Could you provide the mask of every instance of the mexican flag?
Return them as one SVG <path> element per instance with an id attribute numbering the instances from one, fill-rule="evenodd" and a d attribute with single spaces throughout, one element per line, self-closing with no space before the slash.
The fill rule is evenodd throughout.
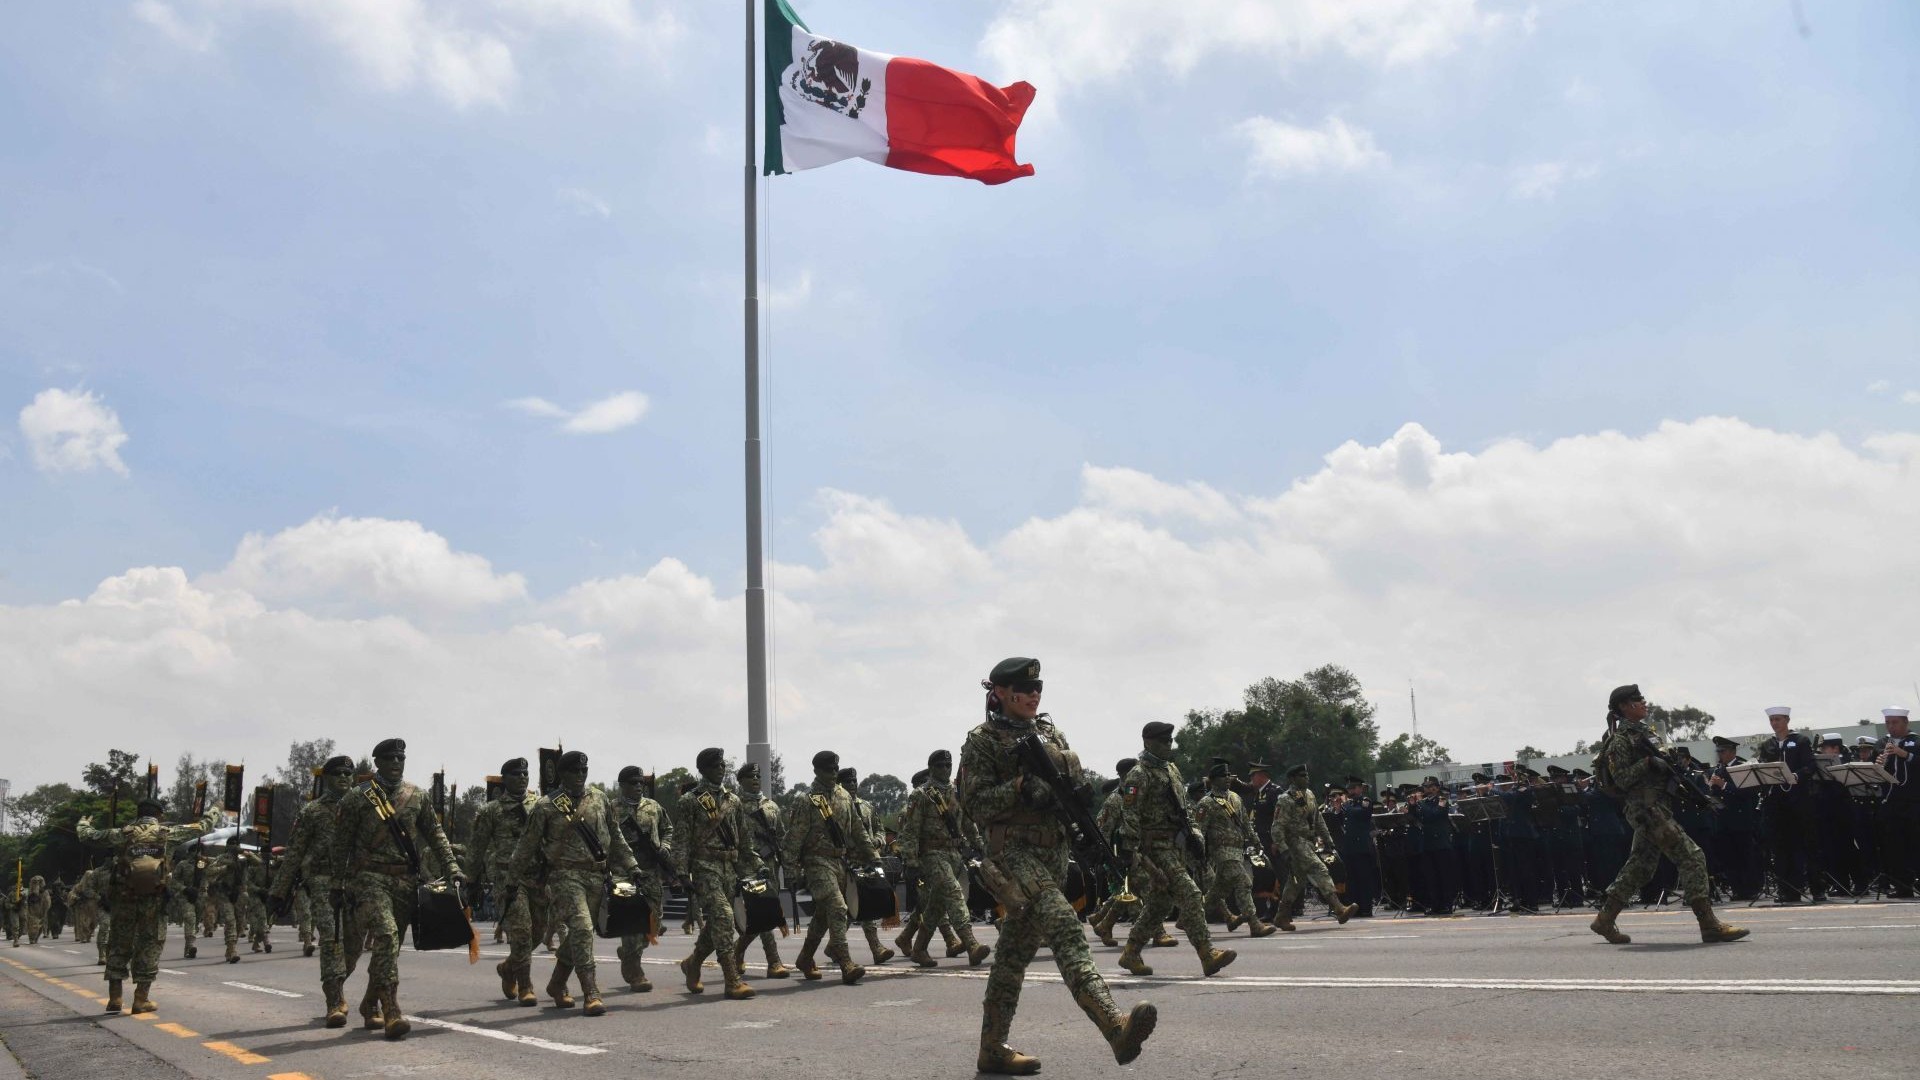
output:
<path id="1" fill-rule="evenodd" d="M 1015 162 L 1014 137 L 1036 91 L 1024 81 L 1000 89 L 977 77 L 921 61 L 872 52 L 811 33 L 785 0 L 765 0 L 766 141 L 763 170 L 768 174 L 788 173 L 858 157 L 901 170 L 969 178 L 993 185 L 1033 174 L 1033 167 Z"/>

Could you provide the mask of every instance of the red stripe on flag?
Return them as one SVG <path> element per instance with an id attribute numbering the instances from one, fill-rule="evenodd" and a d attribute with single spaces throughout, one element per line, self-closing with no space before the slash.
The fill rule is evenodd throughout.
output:
<path id="1" fill-rule="evenodd" d="M 919 59 L 893 58 L 886 71 L 886 100 L 889 149 L 886 166 L 925 174 L 957 176 L 995 184 L 1034 174 L 1034 168 L 1015 161 L 1015 140 L 1020 123 L 1036 92 L 1024 81 L 999 89 L 978 77 L 944 68 Z"/>

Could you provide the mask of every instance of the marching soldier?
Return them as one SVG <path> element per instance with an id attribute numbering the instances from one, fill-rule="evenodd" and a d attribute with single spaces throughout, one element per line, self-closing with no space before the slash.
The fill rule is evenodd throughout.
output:
<path id="1" fill-rule="evenodd" d="M 648 795 L 652 781 L 638 766 L 628 765 L 618 775 L 619 796 L 614 802 L 615 818 L 639 868 L 636 883 L 646 897 L 653 927 L 657 929 L 665 898 L 665 886 L 669 877 L 673 877 L 673 825 L 662 805 Z M 641 933 L 624 936 L 617 952 L 621 965 L 622 979 L 633 992 L 649 992 L 652 988 L 641 964 L 649 935 Z"/>
<path id="2" fill-rule="evenodd" d="M 164 905 L 168 878 L 168 853 L 179 843 L 202 836 L 218 824 L 221 812 L 212 809 L 192 824 L 168 826 L 159 821 L 165 805 L 150 796 L 139 801 L 136 820 L 124 826 L 100 830 L 93 827 L 89 816 L 80 818 L 75 833 L 83 843 L 111 848 L 113 862 L 109 877 L 114 889 L 105 907 L 113 913 L 110 924 L 105 976 L 109 990 L 106 1012 L 115 1013 L 121 1011 L 123 984 L 130 972 L 136 983 L 132 1013 L 153 1012 L 157 1007 L 150 997 L 150 988 L 158 973 L 158 963 L 165 939 Z"/>
<path id="3" fill-rule="evenodd" d="M 843 883 L 850 863 L 869 864 L 878 859 L 873 844 L 846 791 L 839 784 L 839 757 L 834 751 L 819 751 L 812 760 L 815 775 L 809 794 L 795 807 L 783 847 L 784 862 L 802 870 L 813 899 L 813 912 L 796 966 L 804 977 L 814 981 L 822 977 L 813 957 L 823 936 L 827 938 L 826 956 L 839 966 L 843 984 L 852 985 L 865 975 L 865 969 L 852 961 L 846 935 L 849 916 Z"/>
<path id="4" fill-rule="evenodd" d="M 342 989 L 348 974 L 341 921 L 345 904 L 345 892 L 335 886 L 333 852 L 344 798 L 352 784 L 353 760 L 345 755 L 330 758 L 322 767 L 320 796 L 304 804 L 296 817 L 289 845 L 270 889 L 276 908 L 285 904 L 297 877 L 309 901 L 308 908 L 318 942 L 322 988 L 327 1007 L 325 1026 L 332 1029 L 346 1026 L 349 1008 Z"/>
<path id="5" fill-rule="evenodd" d="M 75 942 L 85 944 L 93 941 L 98 919 L 98 897 L 88 886 L 94 872 L 90 869 L 80 877 L 69 891 L 67 900 L 72 919 Z"/>
<path id="6" fill-rule="evenodd" d="M 1293 931 L 1292 907 L 1309 884 L 1322 896 L 1339 924 L 1346 924 L 1356 909 L 1341 901 L 1324 863 L 1314 851 L 1315 840 L 1322 842 L 1330 849 L 1334 846 L 1325 818 L 1319 811 L 1318 800 L 1310 788 L 1307 765 L 1299 763 L 1285 774 L 1291 789 L 1279 802 L 1275 817 L 1275 841 L 1288 855 L 1289 875 L 1276 911 L 1276 924 L 1281 931 Z"/>
<path id="7" fill-rule="evenodd" d="M 1226 762 L 1218 762 L 1208 770 L 1208 790 L 1194 806 L 1193 817 L 1205 840 L 1212 872 L 1207 904 L 1226 903 L 1235 907 L 1226 920 L 1229 933 L 1243 923 L 1248 924 L 1250 937 L 1259 938 L 1273 934 L 1273 928 L 1262 921 L 1253 903 L 1247 853 L 1260 850 L 1239 796 L 1231 788 L 1233 780 Z"/>
<path id="8" fill-rule="evenodd" d="M 1748 935 L 1748 930 L 1720 922 L 1711 905 L 1705 857 L 1673 819 L 1666 786 L 1674 766 L 1661 755 L 1659 736 L 1646 721 L 1649 707 L 1636 684 L 1617 687 L 1609 697 L 1609 728 L 1596 761 L 1601 786 L 1622 792 L 1625 816 L 1635 832 L 1625 865 L 1607 890 L 1605 904 L 1589 928 L 1613 944 L 1628 944 L 1631 938 L 1617 928 L 1616 917 L 1652 875 L 1662 854 L 1677 867 L 1679 885 L 1699 924 L 1703 942 L 1735 941 Z"/>
<path id="9" fill-rule="evenodd" d="M 34 875 L 30 880 L 24 901 L 25 923 L 29 944 L 37 944 L 41 935 L 46 932 L 51 903 L 51 894 L 43 875 Z"/>
<path id="10" fill-rule="evenodd" d="M 746 838 L 761 863 L 777 874 L 781 860 L 781 845 L 784 835 L 783 815 L 778 804 L 763 793 L 761 776 L 756 763 L 748 762 L 735 771 L 740 793 L 740 821 L 737 827 L 740 835 Z M 758 935 L 766 961 L 766 976 L 773 979 L 787 979 L 791 973 L 780 957 L 777 941 L 771 929 Z M 734 951 L 736 963 L 744 975 L 744 957 L 750 942 L 743 935 L 737 939 Z"/>
<path id="11" fill-rule="evenodd" d="M 1132 881 L 1142 900 L 1142 916 L 1132 927 L 1118 965 L 1138 976 L 1153 974 L 1139 953 L 1151 941 L 1150 933 L 1173 909 L 1178 909 L 1178 923 L 1201 960 L 1205 975 L 1212 976 L 1236 959 L 1234 950 L 1213 950 L 1205 914 L 1205 902 L 1188 869 L 1185 853 L 1205 842 L 1190 820 L 1184 781 L 1172 759 L 1173 725 L 1154 721 L 1143 728 L 1144 747 L 1133 770 L 1121 781 L 1122 811 L 1121 831 L 1134 855 Z"/>
<path id="12" fill-rule="evenodd" d="M 496 968 L 504 997 L 523 1006 L 534 1006 L 538 1001 L 532 982 L 531 968 L 533 943 L 544 935 L 549 912 L 543 870 L 535 866 L 524 883 L 515 877 L 511 869 L 512 857 L 540 795 L 529 790 L 530 772 L 528 760 L 520 756 L 501 765 L 502 794 L 476 811 L 470 850 L 484 880 L 492 883 L 499 927 L 504 930 L 510 954 Z"/>
<path id="13" fill-rule="evenodd" d="M 601 899 L 603 887 L 612 877 L 633 878 L 639 869 L 617 820 L 615 811 L 606 795 L 587 786 L 588 756 L 578 750 L 564 753 L 558 763 L 559 790 L 537 802 L 511 860 L 511 880 L 524 881 L 538 863 L 546 867 L 551 919 L 567 926 L 546 991 L 557 1007 L 570 1008 L 574 1003 L 566 988 L 569 974 L 577 978 L 582 994 L 584 1016 L 601 1016 L 606 1011 L 598 987 L 594 953 L 593 911 Z"/>
<path id="14" fill-rule="evenodd" d="M 1123 864 L 1132 865 L 1131 853 L 1127 851 L 1120 835 L 1123 805 L 1119 790 L 1120 783 L 1137 763 L 1137 759 L 1128 756 L 1116 763 L 1116 779 L 1103 783 L 1101 806 L 1095 817 L 1096 826 L 1109 844 L 1115 846 L 1116 854 Z M 1108 947 L 1119 947 L 1113 936 L 1113 926 L 1124 914 L 1137 919 L 1139 912 L 1139 900 L 1130 893 L 1130 881 L 1124 880 L 1114 884 L 1115 890 L 1088 921 L 1100 941 Z"/>
<path id="15" fill-rule="evenodd" d="M 244 891 L 248 865 L 255 857 L 243 849 L 240 833 L 236 832 L 227 838 L 223 853 L 211 861 L 206 877 L 216 908 L 219 924 L 224 934 L 226 963 L 239 963 L 237 947 L 245 906 Z"/>
<path id="16" fill-rule="evenodd" d="M 918 877 L 923 883 L 916 915 L 920 927 L 912 942 L 900 941 L 911 960 L 923 967 L 932 967 L 938 962 L 926 951 L 936 930 L 952 933 L 966 951 L 970 966 L 979 966 L 992 950 L 979 943 L 973 934 L 962 884 L 966 872 L 964 848 L 978 843 L 977 838 L 970 841 L 959 812 L 958 798 L 951 784 L 953 761 L 951 753 L 942 748 L 929 756 L 925 783 L 911 792 L 900 821 L 900 853 L 909 877 Z"/>
<path id="17" fill-rule="evenodd" d="M 859 818 L 877 857 L 881 846 L 881 833 L 871 804 L 858 796 L 858 772 L 852 768 L 842 768 L 837 776 L 839 784 L 846 792 L 852 804 L 855 816 Z M 878 936 L 879 920 L 863 917 L 858 920 L 870 948 L 870 953 L 876 966 L 884 965 L 895 955 L 895 951 L 883 947 Z"/>
<path id="18" fill-rule="evenodd" d="M 701 780 L 680 797 L 679 816 L 685 835 L 683 875 L 689 886 L 689 919 L 699 916 L 702 926 L 692 953 L 680 963 L 688 991 L 697 994 L 705 990 L 699 972 L 706 956 L 714 955 L 723 973 L 726 998 L 737 1000 L 751 999 L 755 992 L 745 983 L 734 959 L 735 931 L 732 898 L 741 877 L 761 871 L 761 863 L 739 831 L 739 799 L 722 784 L 726 773 L 724 750 L 707 747 L 695 759 Z"/>
<path id="19" fill-rule="evenodd" d="M 1074 1000 L 1101 1031 L 1120 1065 L 1132 1063 L 1157 1024 L 1157 1009 L 1144 1001 L 1125 1014 L 1120 1013 L 1095 965 L 1076 914 L 1062 891 L 1070 850 L 1056 812 L 1056 799 L 1077 797 L 1071 792 L 1058 792 L 1028 769 L 1029 754 L 1043 754 L 1052 770 L 1071 783 L 1081 773 L 1078 760 L 1050 718 L 1038 712 L 1043 688 L 1038 660 L 1016 656 L 996 664 L 985 683 L 987 719 L 969 733 L 962 749 L 959 791 L 963 813 L 981 827 L 985 843 L 983 877 L 1006 912 L 984 996 L 980 1045 L 976 1065 L 979 1072 L 1002 1075 L 1031 1075 L 1040 1071 L 1040 1060 L 1006 1046 L 1027 968 L 1040 944 L 1047 945 Z"/>
<path id="20" fill-rule="evenodd" d="M 349 892 L 353 906 L 347 925 L 356 927 L 355 938 L 364 930 L 370 940 L 369 983 L 359 1011 L 368 1028 L 381 1027 L 389 1040 L 403 1038 L 412 1028 L 397 1004 L 399 929 L 412 923 L 416 884 L 424 873 L 424 860 L 430 856 L 454 883 L 465 879 L 430 801 L 418 787 L 403 780 L 407 744 L 396 737 L 377 744 L 372 754 L 376 774 L 344 795 L 334 848 L 332 879 Z"/>

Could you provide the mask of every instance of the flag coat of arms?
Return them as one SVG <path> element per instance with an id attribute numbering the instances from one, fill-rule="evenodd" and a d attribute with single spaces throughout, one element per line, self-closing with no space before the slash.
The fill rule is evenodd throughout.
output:
<path id="1" fill-rule="evenodd" d="M 969 178 L 993 185 L 1033 174 L 1033 167 L 1015 161 L 1015 136 L 1036 91 L 1025 81 L 999 88 L 980 78 L 923 61 L 869 51 L 812 33 L 784 0 L 765 0 L 766 174 L 790 173 L 856 157 L 905 171 Z"/>

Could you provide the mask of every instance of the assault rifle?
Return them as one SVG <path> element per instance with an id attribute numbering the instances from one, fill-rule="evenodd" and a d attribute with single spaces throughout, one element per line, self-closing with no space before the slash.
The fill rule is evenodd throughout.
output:
<path id="1" fill-rule="evenodd" d="M 1646 755 L 1653 767 L 1666 776 L 1666 791 L 1676 802 L 1704 812 L 1717 812 L 1723 808 L 1722 800 L 1699 777 L 1677 762 L 1671 751 L 1656 744 L 1647 730 L 1631 736 L 1633 748 Z"/>
<path id="2" fill-rule="evenodd" d="M 620 823 L 623 835 L 635 853 L 647 857 L 658 867 L 662 882 L 671 888 L 684 889 L 686 885 L 669 859 L 665 858 L 654 838 L 650 833 L 642 831 L 634 819 L 630 818 Z"/>
<path id="3" fill-rule="evenodd" d="M 1116 879 L 1125 877 L 1129 870 L 1120 861 L 1086 805 L 1090 792 L 1085 784 L 1077 786 L 1062 774 L 1057 764 L 1036 735 L 1027 733 L 1015 742 L 1016 754 L 1027 777 L 1044 784 L 1052 795 L 1052 811 L 1069 838 L 1071 847 L 1083 868 L 1102 868 Z"/>

